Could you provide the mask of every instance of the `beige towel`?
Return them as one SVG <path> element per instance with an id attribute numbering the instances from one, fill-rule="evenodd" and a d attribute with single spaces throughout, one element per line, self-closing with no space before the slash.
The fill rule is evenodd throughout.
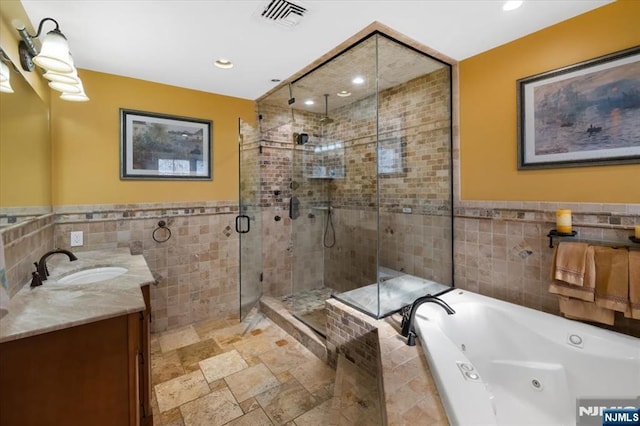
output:
<path id="1" fill-rule="evenodd" d="M 594 250 L 594 246 L 588 246 L 585 253 L 585 262 L 583 284 L 582 286 L 573 285 L 566 282 L 554 279 L 549 288 L 549 292 L 560 295 L 574 298 L 589 302 L 593 302 L 595 299 L 595 271 Z M 555 262 L 554 264 L 554 277 L 555 275 Z"/>
<path id="2" fill-rule="evenodd" d="M 588 244 L 584 243 L 571 243 L 561 242 L 556 249 L 554 256 L 555 261 L 554 266 L 554 274 L 553 278 L 557 280 L 564 281 L 575 286 L 583 286 L 584 282 L 586 255 Z"/>
<path id="3" fill-rule="evenodd" d="M 629 304 L 629 251 L 625 248 L 604 247 L 596 246 L 595 249 L 596 281 L 595 302 L 597 306 L 622 312 L 627 311 Z"/>
<path id="4" fill-rule="evenodd" d="M 628 312 L 624 313 L 626 317 L 637 319 L 640 319 L 640 251 L 636 250 L 629 250 L 629 294 L 630 306 Z"/>
<path id="5" fill-rule="evenodd" d="M 599 307 L 593 303 L 562 296 L 559 296 L 559 308 L 566 318 L 591 321 L 610 325 L 614 325 L 614 311 L 609 309 Z"/>

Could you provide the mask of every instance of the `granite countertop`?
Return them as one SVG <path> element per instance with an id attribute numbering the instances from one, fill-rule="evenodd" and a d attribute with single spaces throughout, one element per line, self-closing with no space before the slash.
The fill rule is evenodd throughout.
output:
<path id="1" fill-rule="evenodd" d="M 128 248 L 112 250 L 76 252 L 77 261 L 70 262 L 65 254 L 56 254 L 50 257 L 47 262 L 50 274 L 49 278 L 40 287 L 30 288 L 30 281 L 11 299 L 8 314 L 0 320 L 0 342 L 5 342 L 123 315 L 144 310 L 145 304 L 140 287 L 155 282 L 143 256 L 139 255 L 131 255 Z M 126 273 L 112 279 L 88 284 L 59 284 L 57 280 L 74 272 L 103 266 L 119 266 L 129 269 Z"/>

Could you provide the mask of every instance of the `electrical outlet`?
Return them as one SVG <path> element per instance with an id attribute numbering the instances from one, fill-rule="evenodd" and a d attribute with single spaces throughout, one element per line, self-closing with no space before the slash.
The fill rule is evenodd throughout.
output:
<path id="1" fill-rule="evenodd" d="M 73 247 L 82 246 L 83 244 L 83 232 L 81 231 L 72 231 L 70 234 L 70 246 Z"/>

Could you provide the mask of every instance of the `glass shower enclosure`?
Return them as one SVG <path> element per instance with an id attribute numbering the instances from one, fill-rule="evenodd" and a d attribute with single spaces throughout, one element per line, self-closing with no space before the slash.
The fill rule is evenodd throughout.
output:
<path id="1" fill-rule="evenodd" d="M 410 304 L 418 297 L 448 290 L 453 284 L 452 257 L 452 163 L 451 66 L 381 33 L 376 32 L 292 82 L 286 90 L 278 90 L 259 101 L 259 112 L 265 115 L 280 113 L 289 118 L 287 129 L 290 142 L 290 203 L 292 267 L 290 297 L 293 314 L 324 335 L 324 300 L 333 297 L 375 318 L 387 316 Z"/>

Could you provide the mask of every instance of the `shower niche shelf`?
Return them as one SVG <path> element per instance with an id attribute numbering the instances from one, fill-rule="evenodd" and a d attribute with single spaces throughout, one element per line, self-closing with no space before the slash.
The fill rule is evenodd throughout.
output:
<path id="1" fill-rule="evenodd" d="M 309 146 L 307 150 L 303 151 L 303 173 L 305 178 L 310 179 L 345 179 L 345 154 L 343 141 L 330 141 L 328 142 L 320 142 L 313 146 Z"/>

